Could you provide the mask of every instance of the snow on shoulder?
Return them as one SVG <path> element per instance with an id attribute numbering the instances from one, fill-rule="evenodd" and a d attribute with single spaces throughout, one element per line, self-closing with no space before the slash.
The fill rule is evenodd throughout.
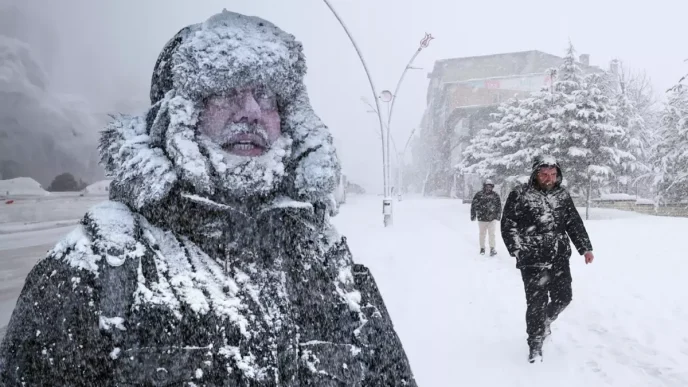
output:
<path id="1" fill-rule="evenodd" d="M 139 258 L 143 255 L 144 247 L 134 238 L 135 228 L 135 222 L 134 215 L 125 204 L 111 201 L 106 201 L 91 208 L 84 217 L 82 223 L 55 246 L 48 254 L 48 258 L 61 259 L 67 261 L 72 267 L 89 271 L 98 276 L 98 265 L 102 258 L 105 258 L 108 264 L 115 267 L 120 266 L 128 259 Z"/>

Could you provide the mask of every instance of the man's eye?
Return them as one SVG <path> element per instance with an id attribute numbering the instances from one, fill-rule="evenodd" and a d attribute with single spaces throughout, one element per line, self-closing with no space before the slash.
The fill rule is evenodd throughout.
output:
<path id="1" fill-rule="evenodd" d="M 256 92 L 255 97 L 262 109 L 268 110 L 272 110 L 277 108 L 277 104 L 276 95 L 269 91 Z"/>

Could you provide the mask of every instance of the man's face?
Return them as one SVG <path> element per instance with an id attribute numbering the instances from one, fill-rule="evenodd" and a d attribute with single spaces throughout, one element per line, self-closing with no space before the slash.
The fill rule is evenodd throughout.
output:
<path id="1" fill-rule="evenodd" d="M 492 192 L 493 188 L 494 188 L 493 185 L 489 185 L 489 184 L 484 186 L 484 190 L 487 194 L 488 193 Z"/>
<path id="2" fill-rule="evenodd" d="M 213 96 L 207 99 L 200 115 L 199 132 L 205 135 L 227 152 L 235 155 L 251 157 L 259 156 L 266 153 L 281 133 L 280 118 L 278 110 L 276 95 L 265 88 L 245 88 L 247 89 L 235 90 L 226 94 Z"/>
<path id="3" fill-rule="evenodd" d="M 547 190 L 551 190 L 554 186 L 557 180 L 557 171 L 556 167 L 544 167 L 539 169 L 536 179 L 538 184 L 542 189 Z"/>

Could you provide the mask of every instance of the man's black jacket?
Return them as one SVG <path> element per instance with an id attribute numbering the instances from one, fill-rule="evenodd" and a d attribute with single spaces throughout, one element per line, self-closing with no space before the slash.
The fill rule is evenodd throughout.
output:
<path id="1" fill-rule="evenodd" d="M 498 194 L 494 191 L 487 193 L 484 191 L 479 191 L 473 198 L 471 206 L 471 220 L 476 220 L 483 222 L 488 222 L 496 220 L 500 220 L 501 214 L 501 200 Z"/>
<path id="2" fill-rule="evenodd" d="M 569 238 L 573 241 L 577 251 L 582 255 L 588 251 L 592 251 L 592 246 L 584 224 L 567 190 L 561 186 L 561 170 L 557 167 L 559 175 L 557 183 L 552 190 L 546 191 L 537 188 L 535 182 L 536 169 L 528 183 L 518 187 L 511 191 L 506 201 L 501 222 L 501 233 L 506 246 L 511 256 L 517 257 L 517 267 L 540 266 L 551 264 L 555 265 L 567 263 L 572 254 Z"/>

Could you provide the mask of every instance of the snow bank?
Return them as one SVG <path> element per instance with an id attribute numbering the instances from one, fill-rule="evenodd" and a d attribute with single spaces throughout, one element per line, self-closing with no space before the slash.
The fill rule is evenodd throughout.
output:
<path id="1" fill-rule="evenodd" d="M 45 196 L 50 195 L 49 192 L 45 191 L 39 183 L 31 178 L 21 177 L 22 178 L 17 178 L 5 180 L 0 180 L 0 197 L 27 196 Z"/>
<path id="2" fill-rule="evenodd" d="M 593 200 L 596 201 L 622 201 L 635 202 L 636 205 L 655 205 L 655 201 L 651 199 L 641 198 L 636 196 L 623 193 L 610 193 L 606 194 L 601 194 L 599 198 Z"/>
<path id="3" fill-rule="evenodd" d="M 88 195 L 99 195 L 106 196 L 109 194 L 109 190 L 110 184 L 112 180 L 103 180 L 92 184 L 86 187 L 82 192 L 83 194 Z"/>
<path id="4" fill-rule="evenodd" d="M 609 193 L 605 194 L 601 194 L 599 199 L 595 199 L 597 200 L 610 201 L 636 201 L 636 196 L 631 195 L 623 193 Z"/>

